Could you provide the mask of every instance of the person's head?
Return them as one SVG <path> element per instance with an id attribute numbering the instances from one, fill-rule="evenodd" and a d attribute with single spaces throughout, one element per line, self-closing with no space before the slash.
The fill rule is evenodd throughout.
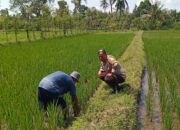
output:
<path id="1" fill-rule="evenodd" d="M 80 75 L 77 71 L 73 71 L 70 75 L 75 83 L 78 82 L 79 82 L 80 76 Z"/>
<path id="2" fill-rule="evenodd" d="M 104 49 L 100 49 L 98 52 L 99 59 L 103 62 L 107 61 L 107 54 L 105 50 Z"/>

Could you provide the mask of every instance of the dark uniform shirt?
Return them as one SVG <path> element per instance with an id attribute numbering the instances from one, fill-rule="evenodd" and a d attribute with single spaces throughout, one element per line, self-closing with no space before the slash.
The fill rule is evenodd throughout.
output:
<path id="1" fill-rule="evenodd" d="M 109 55 L 107 55 L 107 61 L 105 62 L 101 62 L 101 65 L 100 70 L 107 73 L 112 73 L 116 75 L 120 75 L 121 77 L 125 79 L 126 77 L 125 72 L 122 68 L 119 63 L 113 56 Z"/>

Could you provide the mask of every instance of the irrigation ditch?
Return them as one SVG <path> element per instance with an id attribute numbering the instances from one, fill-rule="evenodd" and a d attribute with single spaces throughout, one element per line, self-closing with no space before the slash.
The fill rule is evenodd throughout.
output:
<path id="1" fill-rule="evenodd" d="M 142 70 L 141 82 L 141 86 L 140 93 L 138 99 L 139 99 L 138 102 L 137 121 L 137 130 L 163 130 L 162 115 L 160 103 L 159 89 L 159 85 L 157 80 L 156 75 L 154 71 L 152 71 L 151 76 L 151 78 L 147 67 L 143 67 L 145 68 Z M 147 109 L 150 107 L 147 105 L 151 105 L 150 108 L 152 109 Z M 150 82 L 152 83 L 149 83 Z"/>

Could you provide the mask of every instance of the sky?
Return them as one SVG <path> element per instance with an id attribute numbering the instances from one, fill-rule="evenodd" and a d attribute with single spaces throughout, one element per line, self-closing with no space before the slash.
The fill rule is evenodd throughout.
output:
<path id="1" fill-rule="evenodd" d="M 174 9 L 175 9 L 179 11 L 180 11 L 180 0 L 159 0 L 163 6 L 163 8 Z M 87 2 L 87 6 L 90 7 L 96 7 L 98 9 L 103 9 L 100 6 L 100 0 L 86 0 Z M 134 8 L 135 4 L 137 4 L 137 5 L 142 1 L 144 0 L 127 0 L 130 8 L 130 11 L 131 13 Z M 0 9 L 10 8 L 9 7 L 9 0 L 0 0 Z M 71 0 L 64 0 L 67 1 L 68 4 L 70 9 L 73 10 L 74 6 L 71 2 Z M 86 5 L 86 3 L 82 2 L 82 3 Z M 151 0 L 154 1 L 156 0 Z M 56 1 L 58 0 L 54 0 Z"/>

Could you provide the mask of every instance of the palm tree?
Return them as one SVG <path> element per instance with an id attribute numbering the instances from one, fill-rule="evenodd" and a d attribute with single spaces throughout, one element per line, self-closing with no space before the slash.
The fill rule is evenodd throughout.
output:
<path id="1" fill-rule="evenodd" d="M 115 2 L 114 1 L 116 0 L 109 0 L 110 8 L 111 14 L 112 12 L 113 5 Z"/>
<path id="2" fill-rule="evenodd" d="M 71 1 L 75 6 L 74 10 L 76 13 L 76 11 L 80 12 L 81 6 L 81 4 L 82 0 L 71 0 Z M 86 2 L 87 2 L 87 0 L 83 0 Z"/>
<path id="3" fill-rule="evenodd" d="M 152 3 L 151 9 L 149 13 L 151 17 L 152 27 L 152 29 L 157 29 L 158 25 L 157 27 L 157 21 L 161 21 L 162 17 L 161 14 L 162 16 L 162 11 L 161 10 L 163 6 L 160 4 L 162 3 L 156 2 L 153 4 Z"/>
<path id="4" fill-rule="evenodd" d="M 107 0 L 101 0 L 101 5 L 100 6 L 104 9 L 104 13 L 105 12 L 109 5 L 107 2 Z"/>
<path id="5" fill-rule="evenodd" d="M 116 1 L 116 6 L 115 4 L 116 8 L 116 12 L 120 12 L 120 17 L 122 13 L 127 12 L 128 12 L 129 8 L 129 6 L 127 0 L 114 0 L 113 2 L 115 3 Z"/>

